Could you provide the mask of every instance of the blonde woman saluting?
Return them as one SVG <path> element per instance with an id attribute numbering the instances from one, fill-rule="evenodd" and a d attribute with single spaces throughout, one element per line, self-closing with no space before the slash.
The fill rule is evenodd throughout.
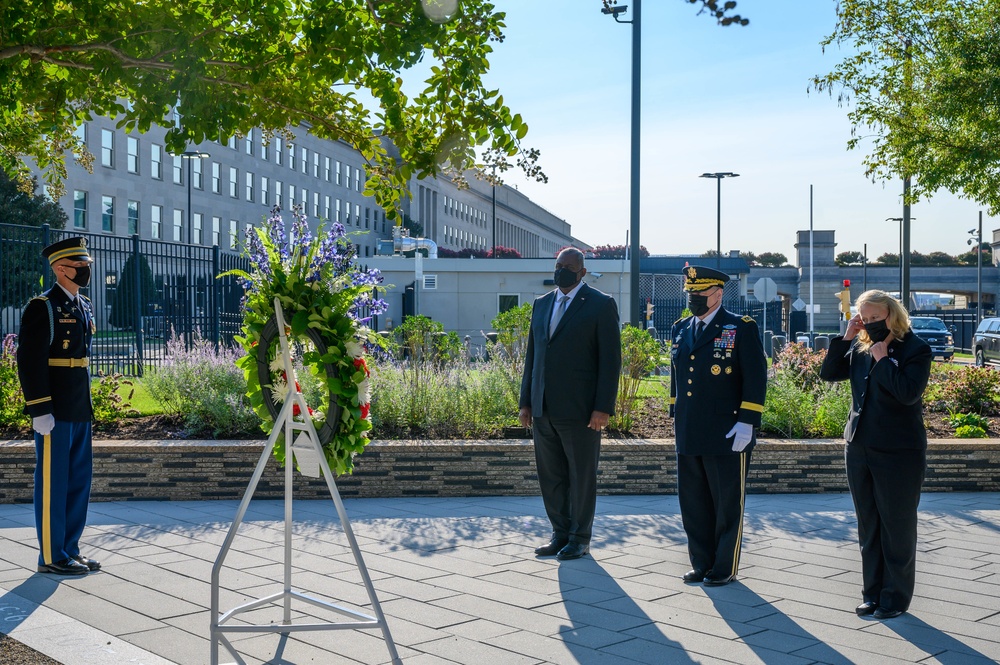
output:
<path id="1" fill-rule="evenodd" d="M 881 290 L 868 290 L 856 300 L 858 314 L 851 319 L 844 335 L 832 339 L 820 373 L 828 381 L 850 380 L 852 396 L 851 411 L 845 428 L 847 477 L 858 520 L 858 534 L 862 559 L 863 589 L 862 603 L 855 610 L 859 616 L 873 615 L 878 619 L 891 619 L 907 611 L 914 591 L 917 535 L 917 511 L 925 469 L 927 437 L 923 422 L 922 395 L 928 382 L 932 357 L 930 347 L 910 330 L 909 314 L 897 300 Z"/>

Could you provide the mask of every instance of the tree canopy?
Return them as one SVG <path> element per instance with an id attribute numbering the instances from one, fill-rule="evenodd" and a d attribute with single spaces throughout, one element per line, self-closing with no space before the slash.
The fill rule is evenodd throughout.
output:
<path id="1" fill-rule="evenodd" d="M 814 77 L 812 88 L 837 95 L 838 103 L 851 106 L 848 116 L 854 126 L 848 148 L 871 147 L 864 161 L 866 174 L 874 180 L 896 179 L 907 173 L 914 179 L 909 202 L 929 197 L 942 188 L 988 206 L 991 215 L 1000 214 L 1000 107 L 996 103 L 1000 80 L 1000 0 L 980 0 L 973 2 L 946 0 L 839 0 L 837 26 L 822 44 L 844 46 L 849 53 L 829 74 Z"/>
<path id="2" fill-rule="evenodd" d="M 74 151 L 85 165 L 93 159 L 74 135 L 76 126 L 94 116 L 112 117 L 126 130 L 146 131 L 153 125 L 168 127 L 167 150 L 175 154 L 208 139 L 226 139 L 258 127 L 267 132 L 309 131 L 323 138 L 346 141 L 368 160 L 369 181 L 366 190 L 391 216 L 410 176 L 427 176 L 445 170 L 459 175 L 476 164 L 479 153 L 502 172 L 516 164 L 530 177 L 545 179 L 537 164 L 538 153 L 522 144 L 528 126 L 483 79 L 495 44 L 503 41 L 504 15 L 488 0 L 282 0 L 177 2 L 173 0 L 84 0 L 70 3 L 45 0 L 0 3 L 0 168 L 26 175 L 23 156 L 35 160 L 56 194 L 65 173 L 65 151 Z M 743 24 L 732 1 L 684 0 L 698 5 L 721 24 Z M 390 138 L 399 155 L 391 154 L 381 136 Z"/>

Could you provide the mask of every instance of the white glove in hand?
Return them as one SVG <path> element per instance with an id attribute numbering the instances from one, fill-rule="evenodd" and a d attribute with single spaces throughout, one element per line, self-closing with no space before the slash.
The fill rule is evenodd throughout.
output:
<path id="1" fill-rule="evenodd" d="M 34 430 L 43 436 L 50 434 L 54 428 L 55 422 L 53 414 L 47 414 L 45 415 L 33 418 L 32 422 Z"/>
<path id="2" fill-rule="evenodd" d="M 737 422 L 725 437 L 728 438 L 736 435 L 733 443 L 732 450 L 736 452 L 742 452 L 750 443 L 752 439 L 753 427 L 749 424 L 741 422 Z"/>

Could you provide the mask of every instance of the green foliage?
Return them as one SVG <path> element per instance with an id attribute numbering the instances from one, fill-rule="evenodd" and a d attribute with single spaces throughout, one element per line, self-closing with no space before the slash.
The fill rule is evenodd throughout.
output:
<path id="1" fill-rule="evenodd" d="M 422 315 L 408 316 L 394 331 L 402 346 L 413 360 L 422 360 L 434 357 L 434 333 L 444 333 L 443 324 Z"/>
<path id="2" fill-rule="evenodd" d="M 10 334 L 4 337 L 0 346 L 0 425 L 16 427 L 27 427 L 30 423 L 30 417 L 23 413 L 24 401 L 17 372 L 16 353 L 16 335 Z"/>
<path id="3" fill-rule="evenodd" d="M 216 353 L 213 342 L 197 336 L 187 345 L 182 338 L 173 338 L 168 341 L 169 360 L 160 367 L 148 370 L 142 380 L 142 385 L 161 406 L 166 414 L 183 416 L 188 430 L 193 433 L 223 438 L 250 433 L 261 425 L 245 393 L 247 388 L 243 373 L 235 364 L 235 360 L 243 355 L 238 349 L 223 347 Z"/>
<path id="4" fill-rule="evenodd" d="M 147 306 L 154 301 L 156 293 L 152 271 L 145 256 L 139 255 L 129 255 L 125 262 L 111 303 L 112 307 L 108 320 L 111 325 L 118 328 L 130 330 L 134 329 L 136 309 L 140 310 L 140 317 Z M 138 268 L 138 289 L 136 272 Z"/>
<path id="5" fill-rule="evenodd" d="M 765 267 L 780 267 L 788 263 L 787 257 L 783 253 L 777 252 L 765 252 L 756 256 L 755 260 L 758 265 Z"/>
<path id="6" fill-rule="evenodd" d="M 989 426 L 989 420 L 981 415 L 970 413 L 951 413 L 947 420 L 950 426 L 957 429 L 964 426 L 972 426 L 981 428 L 985 431 Z"/>
<path id="7" fill-rule="evenodd" d="M 41 246 L 35 243 L 37 236 L 33 233 L 30 242 L 5 242 L 0 261 L 0 308 L 11 306 L 22 308 L 32 296 L 41 292 L 40 277 L 49 272 L 48 263 L 41 258 Z M 0 223 L 36 227 L 47 224 L 54 229 L 63 229 L 68 218 L 58 204 L 36 194 L 36 185 L 33 178 L 21 183 L 21 188 L 0 169 Z M 0 126 L 4 112 L 0 111 Z M 12 239 L 17 240 L 22 239 L 15 235 Z M 0 144 L 3 139 L 0 131 Z"/>
<path id="8" fill-rule="evenodd" d="M 846 251 L 838 254 L 835 259 L 835 264 L 839 266 L 852 266 L 863 265 L 865 260 L 864 253 L 857 251 Z"/>
<path id="9" fill-rule="evenodd" d="M 658 341 L 645 329 L 628 325 L 623 328 L 621 335 L 621 345 L 622 365 L 615 411 L 609 424 L 612 429 L 629 431 L 635 423 L 640 405 L 638 393 L 642 381 L 655 368 L 660 356 L 660 346 Z"/>
<path id="10" fill-rule="evenodd" d="M 961 439 L 974 438 L 986 438 L 987 434 L 985 429 L 981 427 L 973 425 L 964 425 L 957 428 L 955 433 L 956 437 Z"/>
<path id="11" fill-rule="evenodd" d="M 813 78 L 814 89 L 837 94 L 838 103 L 851 105 L 848 115 L 855 129 L 847 147 L 867 147 L 869 153 L 864 159 L 866 174 L 873 179 L 895 181 L 904 173 L 913 176 L 910 203 L 928 197 L 941 188 L 988 206 L 991 216 L 1000 213 L 1000 136 L 995 93 L 1000 83 L 1000 41 L 995 37 L 1000 26 L 1000 0 L 957 2 L 949 0 L 839 0 L 837 25 L 822 46 L 838 45 L 847 55 L 830 73 Z"/>
<path id="12" fill-rule="evenodd" d="M 92 387 L 91 393 L 94 416 L 94 422 L 96 426 L 114 426 L 125 418 L 138 415 L 137 411 L 131 407 L 131 400 L 133 396 L 133 382 L 119 373 L 107 375 L 101 375 L 95 386 Z M 130 390 L 127 395 L 122 395 L 122 391 L 126 388 Z"/>
<path id="13" fill-rule="evenodd" d="M 851 404 L 850 387 L 847 382 L 829 383 L 822 380 L 818 374 L 825 353 L 811 351 L 805 345 L 794 343 L 788 345 L 774 358 L 762 418 L 762 429 L 791 438 L 818 437 L 829 438 L 841 435 L 849 413 Z"/>
<path id="14" fill-rule="evenodd" d="M 938 393 L 943 404 L 950 412 L 985 415 L 996 414 L 1000 392 L 1000 373 L 988 367 L 965 366 L 948 371 Z"/>
<path id="15" fill-rule="evenodd" d="M 529 334 L 532 309 L 532 303 L 525 303 L 499 314 L 491 322 L 492 327 L 497 333 L 497 341 L 489 343 L 487 348 L 490 359 L 494 361 L 504 379 L 505 392 L 508 400 L 512 400 L 516 408 L 519 401 L 519 396 Z"/>

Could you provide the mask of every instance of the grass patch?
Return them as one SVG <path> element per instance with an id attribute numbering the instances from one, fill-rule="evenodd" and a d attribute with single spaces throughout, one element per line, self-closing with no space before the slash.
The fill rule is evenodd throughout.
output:
<path id="1" fill-rule="evenodd" d="M 135 378 L 131 378 L 126 380 L 132 381 L 133 386 L 123 385 L 116 391 L 122 398 L 130 403 L 132 408 L 136 410 L 138 416 L 163 415 L 164 411 L 160 405 L 150 394 L 144 385 L 142 379 Z M 100 381 L 100 377 L 92 377 L 92 393 L 96 391 Z M 129 401 L 129 393 L 132 392 L 132 396 Z"/>

